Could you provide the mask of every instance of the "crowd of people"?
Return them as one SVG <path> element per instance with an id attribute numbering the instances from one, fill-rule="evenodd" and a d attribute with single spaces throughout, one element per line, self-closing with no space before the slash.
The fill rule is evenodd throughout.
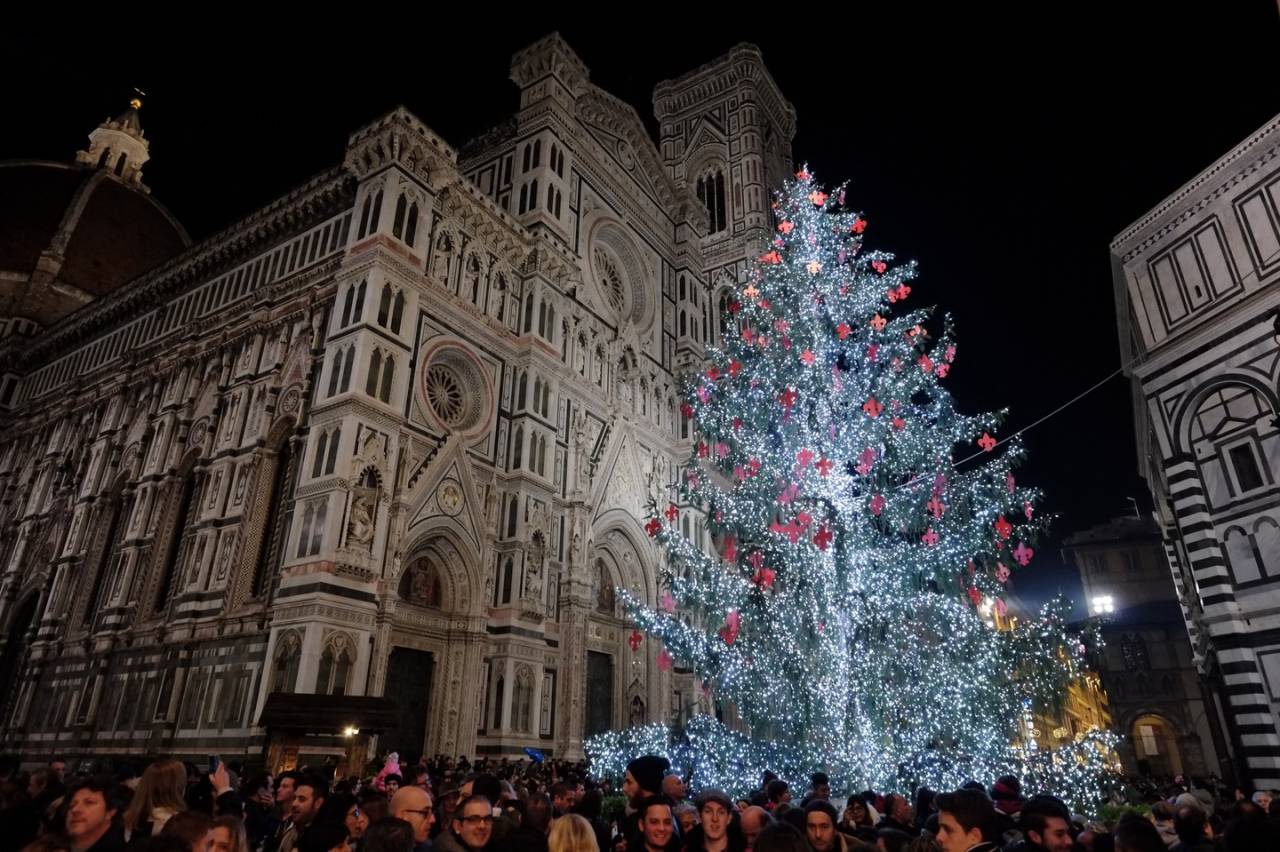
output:
<path id="1" fill-rule="evenodd" d="M 1215 793 L 1202 784 L 1182 781 L 1128 792 L 1144 800 L 1109 823 L 1090 822 L 1047 793 L 1026 796 L 1015 776 L 1000 777 L 988 788 L 975 781 L 953 791 L 916 790 L 914 796 L 868 791 L 836 796 L 826 775 L 816 772 L 802 793 L 769 772 L 751 794 L 736 799 L 721 790 L 703 789 L 691 796 L 684 779 L 661 757 L 646 754 L 631 761 L 618 792 L 608 780 L 592 779 L 583 763 L 438 758 L 402 764 L 393 756 L 376 775 L 335 779 L 324 767 L 247 775 L 216 760 L 208 768 L 160 758 L 140 770 L 122 763 L 110 774 L 88 773 L 72 778 L 60 759 L 31 774 L 0 757 L 0 852 L 460 852 L 1280 852 L 1280 796 L 1271 791 Z"/>

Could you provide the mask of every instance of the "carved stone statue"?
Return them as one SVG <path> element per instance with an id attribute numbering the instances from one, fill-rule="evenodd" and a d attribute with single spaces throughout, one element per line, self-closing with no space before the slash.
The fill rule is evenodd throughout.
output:
<path id="1" fill-rule="evenodd" d="M 374 518 L 376 501 L 376 490 L 357 488 L 353 494 L 350 518 L 348 523 L 347 542 L 349 546 L 370 548 L 374 537 L 375 522 Z"/>

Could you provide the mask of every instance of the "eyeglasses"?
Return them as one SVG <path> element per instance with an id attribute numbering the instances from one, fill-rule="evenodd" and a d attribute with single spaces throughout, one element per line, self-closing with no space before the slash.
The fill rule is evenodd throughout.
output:
<path id="1" fill-rule="evenodd" d="M 488 825 L 494 823 L 494 817 L 491 815 L 469 815 L 471 816 L 462 817 L 461 820 L 466 823 L 473 826 L 481 824 L 485 824 Z"/>
<path id="2" fill-rule="evenodd" d="M 434 809 L 405 809 L 404 812 L 409 813 L 415 813 L 425 815 L 430 815 L 434 813 Z"/>

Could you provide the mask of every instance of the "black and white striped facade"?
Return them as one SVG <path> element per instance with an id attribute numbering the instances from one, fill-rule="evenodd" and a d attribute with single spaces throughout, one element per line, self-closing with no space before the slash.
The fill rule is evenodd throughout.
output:
<path id="1" fill-rule="evenodd" d="M 275 202 L 33 337 L 7 372 L 18 388 L 0 409 L 0 667 L 0 749 L 31 759 L 101 755 L 258 756 L 267 736 L 259 720 L 271 693 L 382 696 L 422 709 L 415 747 L 428 753 L 580 756 L 589 729 L 672 719 L 703 698 L 691 674 L 661 670 L 656 642 L 633 646 L 613 590 L 621 585 L 657 605 L 657 554 L 643 528 L 652 481 L 661 499 L 689 452 L 688 424 L 679 415 L 678 374 L 718 338 L 734 285 L 770 234 L 770 190 L 790 175 L 795 116 L 753 46 L 745 45 L 655 90 L 660 137 L 655 144 L 634 109 L 593 84 L 579 57 L 554 34 L 515 54 L 509 73 L 522 94 L 517 115 L 457 151 L 403 107 L 352 133 L 343 160 Z M 712 546 L 695 510 L 684 506 L 681 523 Z"/>
<path id="2" fill-rule="evenodd" d="M 1169 562 L 1198 667 L 1217 703 L 1236 775 L 1257 789 L 1280 788 L 1280 191 L 1280 119 L 1275 118 L 1115 238 L 1111 250 L 1121 347 L 1133 383 L 1136 435 L 1141 472 L 1151 488 Z"/>

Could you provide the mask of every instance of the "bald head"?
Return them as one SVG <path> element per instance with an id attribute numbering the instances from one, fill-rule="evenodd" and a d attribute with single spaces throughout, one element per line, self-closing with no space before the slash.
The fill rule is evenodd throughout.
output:
<path id="1" fill-rule="evenodd" d="M 672 800 L 678 802 L 684 799 L 686 794 L 686 788 L 679 775 L 675 774 L 669 774 L 663 778 L 662 785 L 662 793 Z"/>
<path id="2" fill-rule="evenodd" d="M 400 788 L 392 798 L 389 805 L 390 815 L 408 822 L 414 829 L 416 843 L 425 841 L 435 820 L 430 793 L 419 786 L 406 786 Z"/>
<path id="3" fill-rule="evenodd" d="M 741 813 L 740 822 L 743 833 L 746 837 L 748 846 L 753 847 L 757 837 L 764 828 L 773 822 L 772 816 L 764 809 L 758 806 L 751 806 Z"/>

